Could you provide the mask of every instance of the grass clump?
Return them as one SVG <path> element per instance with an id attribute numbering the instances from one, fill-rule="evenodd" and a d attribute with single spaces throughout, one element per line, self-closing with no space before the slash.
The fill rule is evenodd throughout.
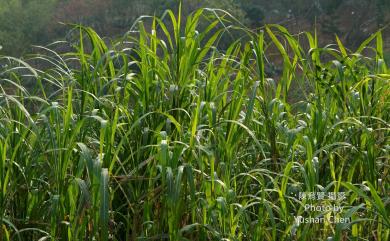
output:
<path id="1" fill-rule="evenodd" d="M 390 74 L 383 57 L 382 32 L 375 33 L 355 51 L 347 50 L 337 38 L 335 45 L 318 46 L 316 34 L 306 33 L 294 36 L 280 25 L 269 25 L 257 33 L 235 24 L 234 19 L 222 10 L 200 9 L 186 18 L 167 10 L 163 17 L 141 18 L 125 36 L 108 45 L 90 28 L 76 25 L 72 34 L 78 38 L 70 43 L 73 50 L 63 53 L 54 52 L 56 43 L 25 60 L 1 56 L 0 105 L 0 240 L 309 240 L 315 237 L 319 240 L 388 240 L 390 231 L 389 206 L 389 111 Z M 328 219 L 332 216 L 351 219 L 349 223 L 298 224 L 296 217 L 323 217 Z M 343 192 L 346 198 L 338 200 L 317 200 L 301 198 L 302 193 L 332 193 Z M 219 40 L 233 31 L 241 31 L 243 37 L 234 42 L 225 50 L 218 47 Z M 266 71 L 275 55 L 283 61 L 281 75 L 271 79 Z M 343 211 L 338 213 L 305 210 L 308 204 L 315 206 L 328 205 L 344 206 Z M 291 101 L 289 94 L 301 90 L 300 98 Z M 197 30 L 201 23 L 206 27 L 201 33 Z M 27 88 L 27 83 L 33 83 L 33 88 Z"/>

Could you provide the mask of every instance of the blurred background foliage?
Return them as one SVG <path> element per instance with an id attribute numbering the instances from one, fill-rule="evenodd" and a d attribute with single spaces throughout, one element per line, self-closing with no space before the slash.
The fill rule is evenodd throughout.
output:
<path id="1" fill-rule="evenodd" d="M 65 25 L 59 23 L 80 23 L 93 27 L 101 36 L 115 37 L 126 32 L 137 18 L 141 15 L 161 15 L 165 9 L 177 9 L 178 0 L 0 0 L 0 46 L 2 46 L 1 54 L 17 56 L 30 52 L 32 44 L 43 45 L 64 37 L 69 28 Z M 364 39 L 374 32 L 390 23 L 390 0 L 276 0 L 272 1 L 266 0 L 183 0 L 183 12 L 187 14 L 200 7 L 219 8 L 225 9 L 243 23 L 252 28 L 258 28 L 267 23 L 278 23 L 288 27 L 290 31 L 297 33 L 303 31 L 313 31 L 315 27 L 321 36 L 321 41 L 326 42 L 333 41 L 336 33 L 348 47 L 353 48 Z M 385 46 L 389 48 L 389 32 L 387 27 L 384 32 Z"/>

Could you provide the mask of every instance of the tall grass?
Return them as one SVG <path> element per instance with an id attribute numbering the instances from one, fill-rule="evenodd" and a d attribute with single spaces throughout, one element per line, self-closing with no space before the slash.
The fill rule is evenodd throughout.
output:
<path id="1" fill-rule="evenodd" d="M 256 33 L 234 22 L 234 18 L 222 10 L 200 9 L 184 19 L 180 12 L 167 11 L 162 17 L 141 17 L 124 37 L 113 41 L 108 45 L 91 28 L 75 25 L 70 43 L 56 43 L 23 60 L 2 56 L 0 77 L 0 240 L 261 240 L 389 240 L 390 230 L 389 201 L 390 103 L 390 73 L 383 59 L 383 45 L 381 32 L 375 33 L 355 51 L 347 50 L 337 37 L 335 43 L 321 48 L 316 34 L 305 33 L 293 35 L 280 25 L 269 25 Z M 345 207 L 338 217 L 351 218 L 352 222 L 345 224 L 297 224 L 294 216 L 318 217 L 331 214 L 304 210 L 304 204 L 335 204 Z M 298 192 L 346 192 L 346 199 L 336 201 L 300 200 Z M 275 57 L 283 61 L 283 71 L 280 76 L 269 76 L 266 69 Z M 234 42 L 226 49 L 219 48 L 219 40 L 235 31 L 239 31 L 243 37 Z M 54 51 L 57 46 L 71 45 L 72 50 L 64 53 Z M 291 95 L 298 92 L 298 98 Z"/>

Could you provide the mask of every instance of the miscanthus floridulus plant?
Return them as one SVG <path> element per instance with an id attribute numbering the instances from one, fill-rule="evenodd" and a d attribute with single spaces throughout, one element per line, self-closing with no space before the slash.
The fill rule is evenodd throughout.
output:
<path id="1" fill-rule="evenodd" d="M 40 47 L 39 53 L 22 59 L 1 56 L 0 92 L 0 240 L 173 240 L 390 240 L 389 183 L 390 126 L 389 121 L 390 73 L 384 60 L 381 32 L 375 33 L 355 51 L 347 50 L 337 37 L 332 45 L 318 46 L 317 34 L 305 33 L 293 36 L 280 25 L 269 25 L 258 31 L 251 31 L 235 22 L 233 17 L 221 10 L 201 9 L 184 18 L 168 10 L 163 17 L 141 17 L 124 37 L 107 44 L 91 28 L 75 26 L 68 43 L 56 43 L 46 48 Z M 220 48 L 219 43 L 224 36 L 239 36 L 226 48 Z M 273 77 L 268 69 L 272 61 L 278 61 L 282 71 Z M 343 193 L 344 198 L 318 198 L 331 193 Z M 70 51 L 54 51 L 58 45 L 71 47 Z M 315 219 L 323 222 L 307 223 Z M 337 219 L 349 222 L 331 222 Z"/>

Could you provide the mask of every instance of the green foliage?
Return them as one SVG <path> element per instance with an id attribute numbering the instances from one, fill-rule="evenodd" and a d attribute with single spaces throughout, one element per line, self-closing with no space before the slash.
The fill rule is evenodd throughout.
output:
<path id="1" fill-rule="evenodd" d="M 238 240 L 330 240 L 389 240 L 390 233 L 388 180 L 390 148 L 389 102 L 390 94 L 390 72 L 384 58 L 382 32 L 377 32 L 362 43 L 356 51 L 350 52 L 337 37 L 336 44 L 323 47 L 319 44 L 317 34 L 305 33 L 296 38 L 280 25 L 268 25 L 261 31 L 255 32 L 239 24 L 224 10 L 200 9 L 183 18 L 180 7 L 177 14 L 169 10 L 161 17 L 142 17 L 124 37 L 112 40 L 109 47 L 92 28 L 76 25 L 70 36 L 72 50 L 63 53 L 46 48 L 24 60 L 0 56 L 0 240 Z M 331 204 L 329 200 L 300 200 L 298 192 L 340 192 L 346 192 L 346 199 L 336 201 L 345 208 L 337 216 L 352 219 L 352 224 L 298 224 L 293 216 L 328 217 L 331 213 L 304 210 L 304 204 Z M 242 37 L 224 49 L 220 49 L 220 40 L 234 28 L 239 29 Z M 273 78 L 265 71 L 276 54 L 282 61 L 282 74 Z M 300 99 L 294 101 L 289 98 L 292 90 L 301 91 Z M 27 82 L 35 83 L 34 88 L 25 88 Z"/>
<path id="2" fill-rule="evenodd" d="M 29 1 L 17 0 L 13 0 L 9 1 L 0 1 L 0 43 L 3 47 L 3 52 L 9 54 L 20 54 L 28 48 L 34 43 L 42 41 L 45 37 L 45 30 L 50 22 L 54 6 L 55 6 L 56 0 L 33 0 Z"/>

